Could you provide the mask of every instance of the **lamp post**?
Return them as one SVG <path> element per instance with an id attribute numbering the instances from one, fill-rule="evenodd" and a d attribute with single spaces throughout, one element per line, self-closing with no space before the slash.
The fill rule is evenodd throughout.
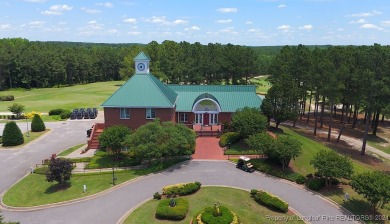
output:
<path id="1" fill-rule="evenodd" d="M 25 116 L 26 120 L 27 128 L 27 132 L 26 136 L 29 137 L 29 133 L 28 122 L 28 118 L 26 117 Z"/>
<path id="2" fill-rule="evenodd" d="M 113 177 L 112 175 L 113 185 L 115 185 L 115 181 L 117 178 L 115 176 L 115 171 L 114 167 L 112 167 L 113 174 L 112 172 Z"/>

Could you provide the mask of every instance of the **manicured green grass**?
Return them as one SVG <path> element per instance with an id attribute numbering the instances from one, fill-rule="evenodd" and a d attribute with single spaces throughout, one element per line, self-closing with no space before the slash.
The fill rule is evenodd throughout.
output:
<path id="1" fill-rule="evenodd" d="M 285 127 L 281 127 L 283 130 L 285 135 L 288 135 L 298 140 L 302 143 L 302 154 L 294 160 L 292 160 L 290 164 L 295 172 L 305 175 L 310 173 L 314 174 L 315 170 L 310 163 L 313 159 L 317 152 L 321 150 L 333 150 L 321 143 L 310 139 L 296 132 L 289 128 Z M 353 166 L 356 173 L 374 170 L 374 168 L 368 165 L 355 160 L 353 160 Z"/>
<path id="2" fill-rule="evenodd" d="M 259 94 L 265 95 L 270 87 L 271 87 L 271 84 L 267 81 L 265 80 L 269 77 L 267 76 L 260 76 L 262 77 L 253 78 L 250 80 L 253 84 L 257 86 L 256 91 Z"/>
<path id="3" fill-rule="evenodd" d="M 341 186 L 335 186 L 327 187 L 321 190 L 320 193 L 326 196 L 336 202 L 350 211 L 354 214 L 365 215 L 370 215 L 374 214 L 370 205 L 363 196 L 358 194 L 348 185 Z M 386 216 L 390 218 L 390 204 L 387 204 L 383 209 L 379 209 L 379 213 Z M 372 219 L 371 221 L 367 220 L 366 223 L 390 223 L 390 221 L 386 222 L 379 222 L 379 220 L 375 222 Z M 345 193 L 348 193 L 350 197 L 350 201 L 345 201 L 345 196 L 344 198 Z M 379 215 L 377 218 L 381 218 Z"/>
<path id="4" fill-rule="evenodd" d="M 224 154 L 227 155 L 247 155 L 258 154 L 253 150 L 251 150 L 247 144 L 242 140 L 238 142 L 231 145 L 230 148 L 227 149 Z"/>
<path id="5" fill-rule="evenodd" d="M 56 155 L 59 156 L 66 156 L 75 151 L 83 146 L 87 145 L 83 143 L 84 144 L 79 144 L 67 149 L 62 151 L 58 154 Z"/>
<path id="6" fill-rule="evenodd" d="M 111 167 L 124 167 L 138 165 L 139 163 L 138 161 L 132 158 L 126 154 L 120 154 L 118 159 L 116 155 L 114 155 L 110 154 L 103 151 L 97 151 L 94 156 L 90 159 L 88 166 L 85 168 L 90 169 L 97 169 Z"/>
<path id="7" fill-rule="evenodd" d="M 250 196 L 249 192 L 232 188 L 218 187 L 202 187 L 197 193 L 185 197 L 189 202 L 189 211 L 185 219 L 181 221 L 169 221 L 159 220 L 154 217 L 159 200 L 150 200 L 138 208 L 127 217 L 124 223 L 130 224 L 142 224 L 146 223 L 151 224 L 165 223 L 188 224 L 193 217 L 204 208 L 214 206 L 214 203 L 218 202 L 232 211 L 237 215 L 242 223 L 285 223 L 285 221 L 274 222 L 266 217 L 268 216 L 287 217 L 291 217 L 292 220 L 287 223 L 303 223 L 302 221 L 298 221 L 296 217 L 292 214 L 288 214 L 275 212 L 256 203 Z M 150 192 L 151 196 L 155 192 Z"/>
<path id="8" fill-rule="evenodd" d="M 368 144 L 369 145 L 373 147 L 389 154 L 390 154 L 390 143 L 386 140 L 379 137 L 373 136 L 371 135 L 370 134 L 367 142 Z"/>
<path id="9" fill-rule="evenodd" d="M 99 107 L 107 98 L 117 90 L 124 81 L 113 81 L 109 82 L 103 82 L 68 87 L 36 89 L 26 90 L 20 89 L 8 91 L 3 91 L 1 95 L 15 95 L 15 101 L 8 101 L 0 103 L 0 111 L 8 111 L 8 107 L 14 103 L 25 105 L 25 112 L 27 113 L 32 111 L 43 112 L 48 112 L 49 110 L 58 108 L 67 109 L 95 107 Z"/>
<path id="10" fill-rule="evenodd" d="M 45 175 L 39 174 L 31 174 L 24 178 L 4 194 L 3 201 L 6 205 L 18 207 L 27 207 L 59 202 L 80 198 L 97 193 L 112 187 L 112 172 L 108 172 L 104 173 L 98 173 L 76 174 L 72 175 L 70 183 L 68 187 L 61 187 L 56 183 L 50 183 L 46 181 Z M 117 178 L 116 185 L 137 177 L 161 170 L 173 165 L 184 160 L 173 160 L 161 166 L 153 166 L 149 168 L 141 170 L 118 171 L 114 173 Z M 87 192 L 83 194 L 83 187 L 84 183 L 87 187 Z"/>

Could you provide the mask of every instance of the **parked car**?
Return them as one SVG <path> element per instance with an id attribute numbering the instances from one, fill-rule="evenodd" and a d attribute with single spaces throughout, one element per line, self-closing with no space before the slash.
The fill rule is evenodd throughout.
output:
<path id="1" fill-rule="evenodd" d="M 238 168 L 247 172 L 251 173 L 255 171 L 253 167 L 253 166 L 250 161 L 251 159 L 247 157 L 244 156 L 240 156 L 236 166 L 236 168 Z"/>

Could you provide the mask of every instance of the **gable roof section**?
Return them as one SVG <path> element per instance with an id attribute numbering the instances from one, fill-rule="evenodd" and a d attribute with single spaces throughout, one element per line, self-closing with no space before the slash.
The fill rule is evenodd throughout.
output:
<path id="1" fill-rule="evenodd" d="M 178 95 L 176 103 L 176 112 L 191 112 L 194 103 L 198 97 L 205 93 L 210 94 L 216 98 L 221 108 L 221 112 L 234 112 L 238 109 L 246 107 L 251 107 L 260 108 L 262 100 L 256 93 L 256 86 L 252 85 L 168 85 L 171 89 L 175 91 Z"/>
<path id="2" fill-rule="evenodd" d="M 149 73 L 147 74 L 135 74 L 120 88 L 108 99 L 100 106 L 105 107 L 118 107 L 141 108 L 146 108 L 150 107 L 157 108 L 170 108 L 174 107 L 177 97 L 177 93 L 175 92 L 151 74 Z"/>

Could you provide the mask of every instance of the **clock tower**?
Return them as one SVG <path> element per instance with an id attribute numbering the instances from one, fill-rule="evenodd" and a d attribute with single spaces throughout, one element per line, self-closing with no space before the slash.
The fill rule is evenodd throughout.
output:
<path id="1" fill-rule="evenodd" d="M 143 52 L 141 51 L 134 59 L 135 64 L 135 68 L 136 74 L 146 74 L 150 72 L 149 67 L 150 58 Z"/>

